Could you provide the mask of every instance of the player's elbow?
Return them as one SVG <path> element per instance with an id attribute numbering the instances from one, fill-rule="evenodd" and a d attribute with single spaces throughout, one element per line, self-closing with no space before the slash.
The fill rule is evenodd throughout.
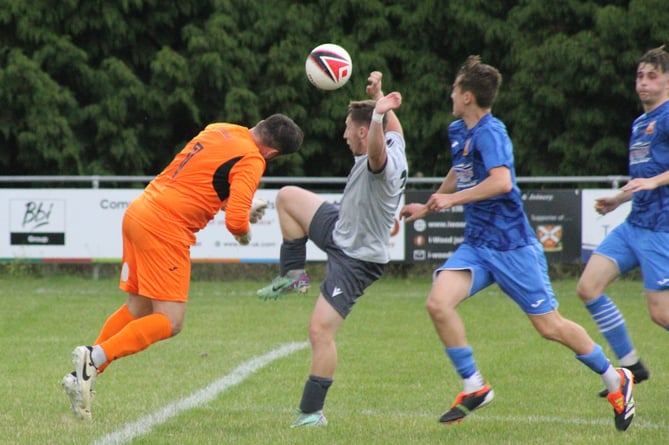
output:
<path id="1" fill-rule="evenodd" d="M 502 193 L 506 194 L 507 193 L 511 192 L 513 188 L 513 185 L 511 181 L 507 181 L 503 183 L 502 182 L 501 187 Z"/>
<path id="2" fill-rule="evenodd" d="M 499 194 L 505 194 L 511 192 L 513 189 L 513 182 L 510 176 L 504 175 L 499 175 L 494 179 L 496 179 L 494 183 L 497 190 Z"/>
<path id="3" fill-rule="evenodd" d="M 227 230 L 234 236 L 242 236 L 248 232 L 249 232 L 250 228 L 249 218 L 247 213 L 231 214 L 233 213 L 226 213 L 226 219 L 225 221 Z"/>
<path id="4" fill-rule="evenodd" d="M 505 166 L 500 166 L 490 170 L 489 175 L 488 181 L 490 185 L 495 189 L 498 194 L 504 194 L 508 193 L 512 191 L 514 186 L 514 182 L 512 178 L 511 170 Z"/>
<path id="5" fill-rule="evenodd" d="M 370 170 L 374 173 L 378 173 L 382 171 L 385 167 L 387 160 L 387 156 L 384 150 L 381 154 L 374 154 L 376 155 L 368 154 L 368 163 Z"/>

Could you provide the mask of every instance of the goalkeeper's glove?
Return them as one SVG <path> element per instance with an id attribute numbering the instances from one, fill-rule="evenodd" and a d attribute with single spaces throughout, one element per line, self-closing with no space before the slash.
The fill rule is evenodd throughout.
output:
<path id="1" fill-rule="evenodd" d="M 268 202 L 260 198 L 253 198 L 252 204 L 249 216 L 249 222 L 254 224 L 261 220 L 265 213 L 265 211 L 268 206 Z"/>
<path id="2" fill-rule="evenodd" d="M 234 237 L 235 239 L 240 245 L 245 246 L 249 244 L 251 240 L 251 234 L 250 229 L 246 234 L 239 236 L 240 235 L 235 235 Z"/>

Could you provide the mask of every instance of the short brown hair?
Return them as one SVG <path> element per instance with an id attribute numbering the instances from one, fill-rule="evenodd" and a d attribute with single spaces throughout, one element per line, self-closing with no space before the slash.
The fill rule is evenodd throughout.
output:
<path id="1" fill-rule="evenodd" d="M 664 73 L 669 72 L 669 54 L 664 50 L 665 46 L 663 45 L 661 46 L 650 50 L 645 53 L 638 61 L 637 66 L 643 64 L 647 64 L 652 65 L 656 69 L 658 69 Z"/>
<path id="2" fill-rule="evenodd" d="M 497 95 L 500 86 L 502 82 L 502 77 L 499 71 L 495 68 L 489 65 L 482 63 L 479 55 L 470 55 L 460 67 L 456 77 L 458 84 L 463 92 L 468 91 L 473 94 L 479 107 L 484 108 L 488 108 L 492 107 Z"/>
<path id="3" fill-rule="evenodd" d="M 348 105 L 347 116 L 350 116 L 353 122 L 359 125 L 365 125 L 370 126 L 372 115 L 375 109 L 376 101 L 369 99 L 370 100 L 350 101 Z M 386 117 L 384 114 L 383 123 L 383 127 L 384 129 L 387 121 Z"/>
<path id="4" fill-rule="evenodd" d="M 282 114 L 274 114 L 259 122 L 256 126 L 259 136 L 265 145 L 277 149 L 281 155 L 297 152 L 301 148 L 303 141 L 303 131 L 292 119 Z"/>

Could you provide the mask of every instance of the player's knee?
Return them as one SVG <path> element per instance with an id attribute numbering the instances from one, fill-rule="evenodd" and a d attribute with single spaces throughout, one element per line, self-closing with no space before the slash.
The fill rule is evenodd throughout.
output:
<path id="1" fill-rule="evenodd" d="M 560 342 L 562 337 L 563 325 L 561 319 L 553 320 L 555 319 L 539 319 L 532 317 L 533 325 L 535 329 L 542 338 L 552 341 Z"/>
<path id="2" fill-rule="evenodd" d="M 283 186 L 276 195 L 276 199 L 275 203 L 277 208 L 282 208 L 292 201 L 295 194 L 299 192 L 299 187 L 295 186 Z"/>
<path id="3" fill-rule="evenodd" d="M 578 295 L 582 302 L 586 303 L 594 299 L 601 294 L 588 283 L 582 279 L 580 279 L 577 284 L 576 289 Z"/>
<path id="4" fill-rule="evenodd" d="M 331 346 L 334 341 L 334 337 L 328 332 L 321 329 L 315 328 L 310 327 L 309 332 L 309 339 L 312 349 L 322 350 Z"/>
<path id="5" fill-rule="evenodd" d="M 325 342 L 329 335 L 328 336 L 327 330 L 322 324 L 312 320 L 309 325 L 308 331 L 310 342 L 313 344 L 311 345 Z"/>
<path id="6" fill-rule="evenodd" d="M 427 311 L 431 318 L 434 320 L 445 318 L 449 308 L 442 300 L 431 295 L 427 299 L 425 305 Z"/>
<path id="7" fill-rule="evenodd" d="M 543 338 L 550 341 L 561 342 L 561 336 L 559 335 L 559 331 L 554 329 L 542 328 L 544 329 L 538 330 L 538 332 L 542 337 Z"/>
<path id="8" fill-rule="evenodd" d="M 439 309 L 439 305 L 435 302 L 433 298 L 428 298 L 425 303 L 425 307 L 429 315 L 433 317 L 438 313 Z"/>

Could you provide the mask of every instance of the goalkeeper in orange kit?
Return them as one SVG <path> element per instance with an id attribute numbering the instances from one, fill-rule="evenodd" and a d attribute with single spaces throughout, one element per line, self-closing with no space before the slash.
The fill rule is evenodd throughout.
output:
<path id="1" fill-rule="evenodd" d="M 127 208 L 122 223 L 123 251 L 120 289 L 128 293 L 128 300 L 106 320 L 92 346 L 77 346 L 72 353 L 75 370 L 63 376 L 62 383 L 76 416 L 85 420 L 91 420 L 91 393 L 96 376 L 114 360 L 143 350 L 152 344 L 176 335 L 182 329 L 190 281 L 190 246 L 195 243 L 195 235 L 221 210 L 225 211 L 226 227 L 240 244 L 247 245 L 251 240 L 250 224 L 262 218 L 266 204 L 253 198 L 265 169 L 267 160 L 298 151 L 303 143 L 303 132 L 291 119 L 281 114 L 273 114 L 250 128 L 227 123 L 210 124 L 194 138 Z"/>

